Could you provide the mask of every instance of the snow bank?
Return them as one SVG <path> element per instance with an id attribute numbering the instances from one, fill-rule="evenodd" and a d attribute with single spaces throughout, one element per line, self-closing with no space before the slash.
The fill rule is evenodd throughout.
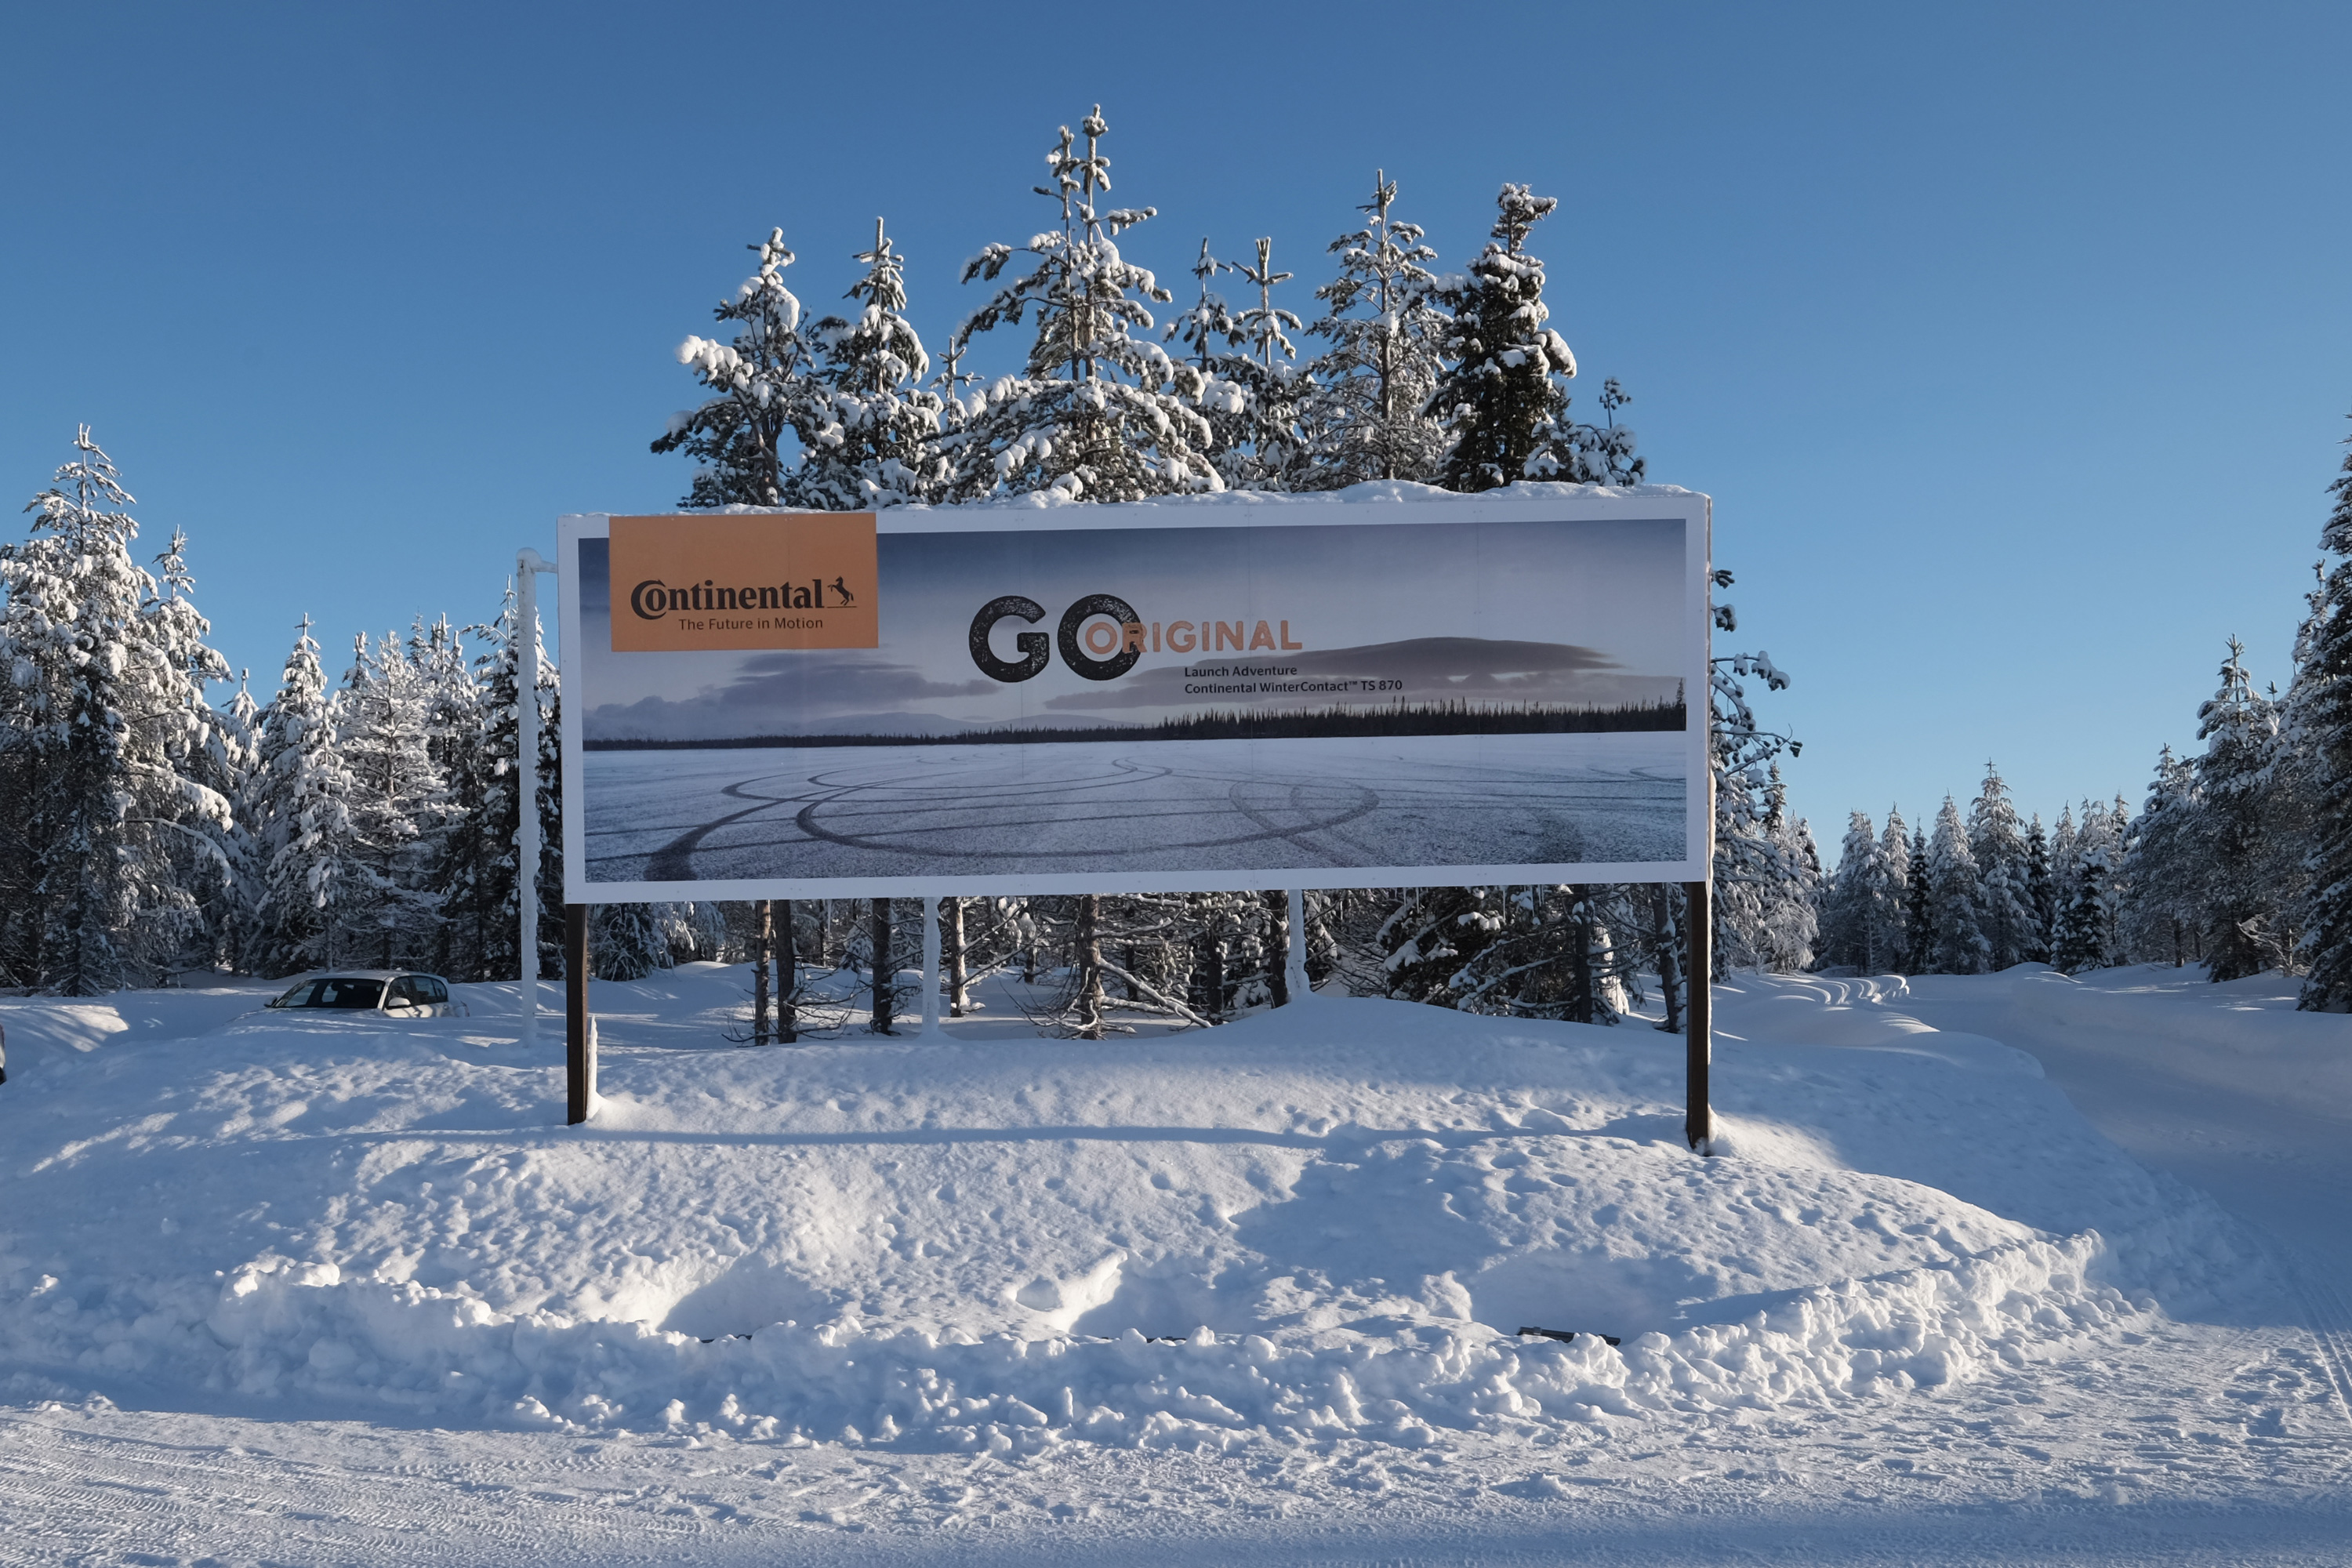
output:
<path id="1" fill-rule="evenodd" d="M 1423 1447 L 1443 1428 L 1506 1432 L 1538 1425 L 1719 1408 L 1767 1409 L 1878 1390 L 1936 1386 L 1966 1378 L 1987 1363 L 2045 1359 L 2078 1335 L 2134 1320 L 2138 1310 L 2114 1290 L 2085 1282 L 2096 1238 L 2019 1242 L 1940 1266 L 1798 1291 L 1738 1322 L 1641 1335 L 1616 1347 L 1591 1334 L 1569 1343 L 1504 1337 L 1486 1329 L 1415 1325 L 1325 1347 L 1201 1330 L 1183 1339 L 971 1336 L 777 1323 L 745 1337 L 707 1342 L 636 1324 L 579 1322 L 556 1313 L 499 1315 L 476 1299 L 410 1285 L 342 1281 L 333 1266 L 258 1259 L 227 1281 L 204 1326 L 220 1345 L 209 1387 L 249 1398 L 299 1394 L 352 1409 L 385 1405 L 438 1422 L 710 1430 L 851 1442 L 899 1440 L 1027 1454 L 1073 1438 L 1130 1447 L 1227 1447 L 1265 1436 L 1300 1442 L 1340 1436 Z"/>
<path id="2" fill-rule="evenodd" d="M 945 1041 L 843 1039 L 753 1051 L 720 1040 L 743 975 L 698 965 L 638 985 L 598 985 L 605 1108 L 588 1128 L 561 1127 L 559 1047 L 521 1058 L 509 988 L 469 988 L 474 1017 L 404 1024 L 286 1020 L 238 990 L 86 1004 L 0 1003 L 16 1056 L 0 1102 L 0 1384 L 23 1395 L 102 1388 L 111 1398 L 476 1424 L 683 1429 L 1027 1452 L 1065 1441 L 1207 1447 L 1348 1435 L 1415 1446 L 1445 1430 L 1510 1430 L 1715 1407 L 1763 1410 L 1940 1384 L 2049 1355 L 2211 1289 L 2247 1261 L 2220 1219 L 2156 1182 L 2089 1130 L 2021 1053 L 1903 1016 L 1901 983 L 1740 982 L 1725 990 L 1718 1083 L 1730 1156 L 1701 1160 L 1680 1146 L 1681 1042 L 1651 1030 L 1501 1022 L 1389 1002 L 1320 1000 L 1216 1030 L 1085 1045 L 1028 1037 L 1008 994 Z M 1577 1332 L 1571 1342 L 1518 1337 L 1522 1325 Z"/>

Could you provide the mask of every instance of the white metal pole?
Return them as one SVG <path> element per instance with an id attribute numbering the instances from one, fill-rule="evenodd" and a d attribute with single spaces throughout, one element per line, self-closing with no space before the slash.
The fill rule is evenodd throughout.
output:
<path id="1" fill-rule="evenodd" d="M 519 824 L 518 827 L 519 992 L 520 1002 L 520 1045 L 526 1048 L 536 1047 L 538 1014 L 538 873 L 541 857 L 541 826 L 537 806 L 540 729 L 536 690 L 540 681 L 536 575 L 555 569 L 530 548 L 517 552 L 517 684 Z"/>
<path id="2" fill-rule="evenodd" d="M 1287 916 L 1288 938 L 1286 963 L 1286 980 L 1289 1000 L 1295 1004 L 1311 996 L 1306 968 L 1307 936 L 1306 926 L 1304 891 L 1297 889 L 1287 889 Z"/>
<path id="3" fill-rule="evenodd" d="M 941 1034 L 940 1006 L 941 938 L 940 921 L 940 900 L 934 896 L 923 899 L 924 952 L 923 1005 L 921 1033 L 925 1037 L 936 1037 Z"/>

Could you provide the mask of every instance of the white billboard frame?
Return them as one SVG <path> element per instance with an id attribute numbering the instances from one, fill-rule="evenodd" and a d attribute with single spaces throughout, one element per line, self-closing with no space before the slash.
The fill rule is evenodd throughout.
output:
<path id="1" fill-rule="evenodd" d="M 1703 883 L 1710 876 L 1712 795 L 1707 730 L 1710 639 L 1711 497 L 1673 487 L 1619 489 L 1523 486 L 1482 496 L 1454 496 L 1404 486 L 1376 501 L 1322 495 L 1180 498 L 1158 502 L 892 508 L 877 514 L 878 534 L 1076 531 L 1112 529 L 1228 529 L 1517 521 L 1679 521 L 1683 528 L 1681 670 L 1686 714 L 1685 857 L 1675 860 L 1585 863 L 1494 863 L 1370 867 L 1313 866 L 1174 871 L 939 873 L 911 876 L 593 881 L 587 877 L 584 762 L 585 672 L 578 558 L 581 540 L 610 537 L 611 513 L 566 514 L 558 521 L 559 633 L 567 677 L 560 717 L 564 896 L 568 903 L 719 900 L 960 897 L 1553 883 Z"/>

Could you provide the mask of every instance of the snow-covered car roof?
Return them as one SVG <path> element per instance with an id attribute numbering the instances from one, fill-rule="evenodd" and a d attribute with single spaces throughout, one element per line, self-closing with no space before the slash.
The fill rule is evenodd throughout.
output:
<path id="1" fill-rule="evenodd" d="M 325 978 L 389 980 L 414 974 L 425 975 L 435 978 L 444 978 L 434 972 L 413 969 L 383 969 L 329 968 L 306 972 L 288 979 L 289 985 L 303 981 Z"/>

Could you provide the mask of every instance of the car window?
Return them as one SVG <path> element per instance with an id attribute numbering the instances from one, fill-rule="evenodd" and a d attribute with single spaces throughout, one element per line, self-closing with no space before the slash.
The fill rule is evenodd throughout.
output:
<path id="1" fill-rule="evenodd" d="M 276 1005 L 288 1008 L 299 1007 L 314 1005 L 312 1000 L 318 990 L 320 983 L 314 979 L 306 979 L 294 984 L 277 1000 Z"/>
<path id="2" fill-rule="evenodd" d="M 403 976 L 391 983 L 387 998 L 387 1005 L 415 1005 L 421 1000 L 411 978 Z"/>
<path id="3" fill-rule="evenodd" d="M 434 1005 L 446 1005 L 449 1000 L 449 995 L 446 984 L 438 977 L 427 975 L 412 976 L 412 982 L 418 994 L 424 1002 Z"/>
<path id="4" fill-rule="evenodd" d="M 317 994 L 306 1005 L 317 1007 L 352 1009 L 372 1009 L 378 1006 L 383 997 L 384 983 L 377 979 L 334 977 L 319 981 Z"/>

